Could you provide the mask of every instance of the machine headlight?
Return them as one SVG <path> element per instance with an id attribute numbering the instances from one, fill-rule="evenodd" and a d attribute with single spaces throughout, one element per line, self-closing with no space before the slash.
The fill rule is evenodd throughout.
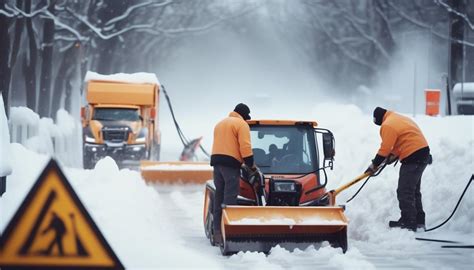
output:
<path id="1" fill-rule="evenodd" d="M 145 143 L 146 141 L 147 136 L 148 132 L 148 129 L 146 128 L 142 128 L 144 129 L 141 129 L 136 138 L 135 142 L 138 143 Z"/>
<path id="2" fill-rule="evenodd" d="M 278 206 L 295 206 L 299 205 L 301 195 L 301 191 L 302 185 L 294 180 L 274 179 L 270 179 L 270 191 L 267 202 L 267 205 Z"/>
<path id="3" fill-rule="evenodd" d="M 274 191 L 279 192 L 291 192 L 296 191 L 296 186 L 295 182 L 291 181 L 279 181 L 275 181 L 274 184 Z"/>
<path id="4" fill-rule="evenodd" d="M 96 140 L 92 134 L 91 130 L 89 129 L 91 128 L 86 128 L 84 131 L 84 141 L 88 143 L 96 143 Z"/>

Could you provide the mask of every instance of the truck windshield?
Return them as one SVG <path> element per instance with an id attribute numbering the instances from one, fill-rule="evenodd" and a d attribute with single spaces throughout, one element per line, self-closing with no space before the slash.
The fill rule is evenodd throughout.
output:
<path id="1" fill-rule="evenodd" d="M 260 168 L 263 173 L 278 174 L 303 174 L 318 170 L 318 163 L 314 132 L 311 127 L 303 126 L 273 126 L 255 125 L 250 127 L 251 131 L 251 140 L 255 163 Z"/>
<path id="2" fill-rule="evenodd" d="M 140 121 L 138 109 L 129 108 L 123 109 L 125 108 L 96 108 L 94 111 L 94 116 L 93 114 L 92 120 L 106 121 Z"/>

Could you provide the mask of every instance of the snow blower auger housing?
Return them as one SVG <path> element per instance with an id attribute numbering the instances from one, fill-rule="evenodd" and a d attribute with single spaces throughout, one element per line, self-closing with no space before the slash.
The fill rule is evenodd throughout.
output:
<path id="1" fill-rule="evenodd" d="M 224 256 L 241 251 L 250 251 L 269 252 L 272 247 L 279 245 L 291 250 L 295 248 L 302 249 L 327 240 L 333 247 L 340 247 L 345 252 L 347 248 L 347 222 L 343 207 L 336 206 L 333 194 L 326 191 L 327 179 L 325 169 L 332 168 L 335 153 L 334 148 L 334 138 L 330 130 L 317 128 L 317 123 L 308 121 L 249 120 L 254 158 L 260 170 L 253 174 L 245 168 L 241 169 L 240 190 L 238 198 L 238 205 L 224 207 L 222 212 L 221 229 L 223 240 L 221 251 Z M 213 207 L 215 188 L 212 180 L 206 183 L 203 219 L 206 235 L 213 245 Z M 322 145 L 322 156 L 317 150 Z M 319 177 L 324 174 L 324 181 Z"/>

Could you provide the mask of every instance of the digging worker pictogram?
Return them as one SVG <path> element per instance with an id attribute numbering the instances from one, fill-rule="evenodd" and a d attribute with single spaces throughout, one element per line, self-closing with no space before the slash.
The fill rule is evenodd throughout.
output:
<path id="1" fill-rule="evenodd" d="M 430 153 L 430 149 L 426 140 L 420 129 L 414 121 L 409 118 L 377 106 L 373 113 L 373 120 L 375 124 L 380 126 L 381 145 L 375 157 L 366 172 L 374 173 L 385 159 L 387 164 L 394 163 L 398 158 L 402 164 L 400 168 L 397 193 L 401 215 L 399 221 L 389 221 L 389 227 L 398 227 L 414 231 L 418 228 L 425 228 L 425 214 L 422 204 L 422 195 L 420 189 L 422 175 L 427 165 L 432 163 L 432 159 Z"/>
<path id="2" fill-rule="evenodd" d="M 211 165 L 213 168 L 214 183 L 216 187 L 213 214 L 214 242 L 219 245 L 222 241 L 221 226 L 222 204 L 229 205 L 236 205 L 240 187 L 240 169 L 243 162 L 254 171 L 257 169 L 254 162 L 250 136 L 250 128 L 248 124 L 245 120 L 250 120 L 250 108 L 246 105 L 240 102 L 235 108 L 228 117 L 222 120 L 215 126 L 214 133 L 214 138 L 211 159 Z"/>
<path id="3" fill-rule="evenodd" d="M 44 255 L 51 255 L 55 244 L 58 248 L 59 254 L 60 256 L 64 256 L 63 242 L 63 238 L 66 232 L 66 227 L 64 223 L 60 217 L 54 212 L 51 214 L 53 215 L 50 223 L 47 228 L 42 231 L 42 235 L 46 234 L 47 233 L 52 230 L 53 231 L 55 235 L 48 247 L 47 249 L 40 252 Z"/>

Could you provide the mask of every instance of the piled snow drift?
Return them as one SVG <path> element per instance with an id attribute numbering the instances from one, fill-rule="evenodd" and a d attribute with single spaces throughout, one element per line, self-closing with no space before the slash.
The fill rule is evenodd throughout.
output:
<path id="1" fill-rule="evenodd" d="M 125 73 L 121 73 L 106 75 L 101 74 L 91 71 L 87 71 L 84 81 L 86 82 L 94 80 L 101 81 L 109 81 L 118 82 L 131 83 L 156 84 L 160 85 L 158 79 L 154 73 L 141 72 L 129 74 Z"/>
<path id="2" fill-rule="evenodd" d="M 203 186 L 187 187 L 159 186 L 155 189 L 145 184 L 137 171 L 119 170 L 113 159 L 105 158 L 99 162 L 94 170 L 82 170 L 65 168 L 65 172 L 74 189 L 112 247 L 127 268 L 226 268 L 253 268 L 278 269 L 297 268 L 314 269 L 318 267 L 337 269 L 371 269 L 387 267 L 396 268 L 438 268 L 463 269 L 472 266 L 474 259 L 470 250 L 441 249 L 440 244 L 416 241 L 414 236 L 429 237 L 404 230 L 387 228 L 388 221 L 399 218 L 398 203 L 396 193 L 399 165 L 387 167 L 382 174 L 372 179 L 354 200 L 346 205 L 346 215 L 349 220 L 349 249 L 345 255 L 340 249 L 332 248 L 325 243 L 307 249 L 290 252 L 279 247 L 273 248 L 268 256 L 262 253 L 242 252 L 228 258 L 222 257 L 218 249 L 210 246 L 204 235 L 202 222 Z M 473 171 L 474 165 L 474 116 L 439 117 L 416 116 L 415 120 L 426 136 L 435 162 L 425 170 L 421 187 L 428 228 L 438 224 L 449 216 Z M 320 127 L 329 128 L 336 136 L 336 161 L 334 170 L 329 172 L 328 189 L 335 188 L 353 179 L 364 171 L 378 149 L 380 142 L 378 126 L 373 125 L 371 115 L 362 113 L 355 105 L 319 104 L 312 113 L 303 112 L 290 118 L 316 120 Z M 48 160 L 48 156 L 34 153 L 17 144 L 11 144 L 9 154 L 14 173 L 8 178 L 11 186 L 0 200 L 0 230 L 2 232 Z M 471 186 L 453 219 L 436 232 L 435 238 L 456 239 L 472 245 L 474 237 L 474 191 Z M 342 205 L 360 186 L 355 186 L 340 194 L 336 201 Z"/>

